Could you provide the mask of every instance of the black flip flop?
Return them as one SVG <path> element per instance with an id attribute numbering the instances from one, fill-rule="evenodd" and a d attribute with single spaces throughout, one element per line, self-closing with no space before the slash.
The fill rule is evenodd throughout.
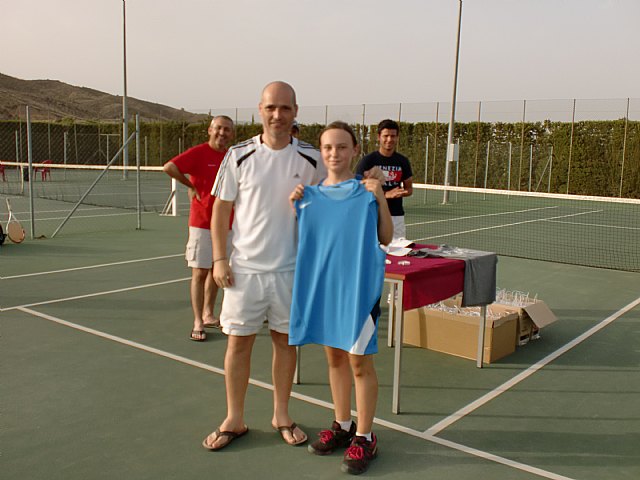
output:
<path id="1" fill-rule="evenodd" d="M 203 330 L 193 330 L 191 331 L 190 340 L 198 342 L 202 342 L 206 340 L 206 332 Z M 194 335 L 198 335 L 197 337 Z"/>
<path id="2" fill-rule="evenodd" d="M 218 428 L 212 433 L 216 435 L 216 440 L 224 436 L 227 440 L 217 447 L 212 447 L 206 443 L 211 435 L 210 433 L 203 441 L 201 446 L 210 451 L 217 451 L 222 449 L 226 447 L 230 444 L 235 440 L 245 435 L 249 430 L 249 428 L 245 426 L 245 430 L 241 432 L 226 431 L 222 431 Z"/>

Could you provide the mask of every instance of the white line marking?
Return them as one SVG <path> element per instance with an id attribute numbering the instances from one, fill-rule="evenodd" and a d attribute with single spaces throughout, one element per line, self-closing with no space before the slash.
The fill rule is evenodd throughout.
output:
<path id="1" fill-rule="evenodd" d="M 0 277 L 3 280 L 20 278 L 52 274 L 59 273 L 63 273 L 80 270 L 106 267 L 149 261 L 171 258 L 185 255 L 183 254 L 173 254 L 164 256 L 152 257 L 140 259 L 124 261 L 93 265 L 57 270 L 41 272 L 10 276 Z"/>
<path id="2" fill-rule="evenodd" d="M 104 214 L 92 215 L 74 215 L 69 219 L 91 219 L 98 218 L 107 217 L 128 216 L 137 215 L 137 211 L 135 211 L 135 207 L 129 207 L 132 211 L 117 213 Z M 61 220 L 67 217 L 47 217 L 45 218 L 39 218 L 38 221 L 44 221 Z M 157 214 L 157 212 L 144 211 L 140 213 L 146 215 L 153 214 Z"/>
<path id="3" fill-rule="evenodd" d="M 619 229 L 636 230 L 640 230 L 638 227 L 619 226 L 604 224 L 597 224 L 577 222 L 569 222 L 557 220 L 548 220 L 552 223 L 558 223 L 576 225 L 580 226 L 599 227 L 609 229 Z"/>
<path id="4" fill-rule="evenodd" d="M 590 196 L 570 194 L 563 194 L 535 192 L 493 189 L 487 189 L 476 187 L 462 187 L 448 186 L 418 183 L 413 183 L 414 191 L 424 190 L 431 191 L 443 191 L 468 193 L 466 192 L 496 195 L 539 198 L 548 199 L 550 198 L 574 201 L 592 201 L 608 203 L 620 203 L 628 205 L 640 205 L 640 199 L 634 199 L 614 197 Z"/>
<path id="5" fill-rule="evenodd" d="M 491 461 L 510 467 L 529 473 L 553 480 L 573 480 L 572 478 L 568 477 L 515 461 L 473 448 L 444 439 L 431 436 L 429 436 L 424 438 L 440 445 L 454 449 L 486 460 Z"/>
<path id="6" fill-rule="evenodd" d="M 184 278 L 176 279 L 167 281 L 141 285 L 113 290 L 100 292 L 57 299 L 10 307 L 0 308 L 0 312 L 14 310 L 18 310 L 29 307 L 46 305 L 68 301 L 76 300 L 100 296 L 137 290 L 152 287 L 166 285 L 184 281 L 191 280 L 191 277 L 186 277 Z"/>
<path id="7" fill-rule="evenodd" d="M 559 208 L 559 206 L 550 206 L 546 207 L 533 208 L 522 210 L 501 212 L 488 214 L 474 215 L 435 220 L 424 222 L 411 223 L 406 225 L 407 227 L 437 223 L 455 221 L 475 218 L 479 218 L 502 215 L 509 215 L 519 213 L 523 213 L 540 210 Z"/>
<path id="8" fill-rule="evenodd" d="M 414 240 L 414 242 L 418 242 L 424 240 L 428 240 L 438 238 L 464 234 L 487 230 L 506 227 L 515 226 L 528 223 L 547 221 L 553 220 L 559 218 L 564 218 L 588 214 L 601 212 L 603 210 L 594 210 L 590 211 L 553 217 L 530 220 L 525 221 L 480 228 L 465 231 L 455 232 L 418 239 Z"/>
<path id="9" fill-rule="evenodd" d="M 594 326 L 559 349 L 553 352 L 511 379 L 439 422 L 434 425 L 424 432 L 426 435 L 436 435 L 473 411 L 486 404 L 532 375 L 539 370 L 604 328 L 618 318 L 639 305 L 640 305 L 640 297 L 635 300 Z"/>
<path id="10" fill-rule="evenodd" d="M 571 478 L 563 476 L 479 450 L 428 434 L 378 418 L 374 418 L 374 423 L 381 426 L 425 440 L 487 460 L 553 480 L 572 480 Z M 87 327 L 70 322 L 24 307 L 18 307 L 19 311 L 87 333 L 156 355 L 223 376 L 225 375 L 224 370 L 210 365 L 168 352 Z M 332 411 L 334 404 L 292 391 L 291 397 Z M 273 385 L 250 378 L 249 384 L 266 390 L 273 391 Z"/>

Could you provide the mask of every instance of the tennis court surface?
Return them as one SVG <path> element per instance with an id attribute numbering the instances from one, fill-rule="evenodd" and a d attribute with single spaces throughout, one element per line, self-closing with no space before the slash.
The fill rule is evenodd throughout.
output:
<path id="1" fill-rule="evenodd" d="M 9 479 L 74 479 L 339 478 L 341 456 L 316 457 L 301 447 L 288 447 L 271 428 L 270 340 L 265 330 L 256 341 L 245 415 L 251 432 L 221 452 L 209 453 L 199 445 L 226 414 L 223 369 L 225 337 L 216 329 L 203 344 L 189 341 L 191 314 L 188 295 L 190 273 L 183 259 L 187 217 L 166 217 L 144 214 L 142 230 L 102 231 L 63 230 L 59 236 L 3 245 L 0 250 L 0 318 L 2 381 L 2 477 Z M 501 256 L 498 265 L 498 286 L 536 294 L 548 304 L 560 320 L 542 330 L 541 338 L 483 369 L 476 369 L 475 362 L 423 349 L 404 347 L 400 415 L 391 414 L 393 349 L 386 347 L 387 321 L 384 315 L 380 327 L 380 352 L 376 358 L 380 389 L 375 430 L 379 437 L 380 455 L 365 475 L 376 478 L 419 479 L 634 479 L 640 478 L 640 279 L 637 272 L 580 266 Z M 290 413 L 312 438 L 332 420 L 326 365 L 321 348 L 310 346 L 302 349 L 302 384 L 295 385 Z M 439 235 L 434 226 L 425 233 L 409 225 L 409 234 L 416 240 Z M 437 220 L 436 210 L 406 219 L 408 224 Z M 462 246 L 464 235 L 424 241 Z M 490 231 L 511 239 L 509 228 L 495 222 Z M 26 205 L 11 199 L 19 219 L 26 219 Z M 503 224 L 546 222 L 512 217 Z M 553 218 L 573 214 L 551 207 Z M 467 219 L 467 230 L 482 228 L 473 226 Z"/>

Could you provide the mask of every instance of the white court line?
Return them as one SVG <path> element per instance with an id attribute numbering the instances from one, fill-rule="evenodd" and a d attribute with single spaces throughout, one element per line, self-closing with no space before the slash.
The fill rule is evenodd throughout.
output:
<path id="1" fill-rule="evenodd" d="M 601 212 L 603 210 L 594 210 L 590 211 L 553 217 L 530 220 L 525 221 L 506 224 L 497 225 L 488 227 L 484 227 L 465 231 L 455 232 L 418 239 L 414 240 L 414 242 L 418 242 L 424 240 L 429 240 L 438 238 L 464 234 L 487 230 L 519 225 L 529 223 L 548 221 L 560 218 L 564 218 L 588 214 Z"/>
<path id="2" fill-rule="evenodd" d="M 569 222 L 557 220 L 548 220 L 552 223 L 558 223 L 576 225 L 580 226 L 599 227 L 609 229 L 617 229 L 636 230 L 640 230 L 640 228 L 636 227 L 621 226 L 617 226 L 605 224 L 597 224 L 577 222 Z"/>
<path id="3" fill-rule="evenodd" d="M 475 410 L 491 401 L 535 373 L 539 370 L 604 328 L 618 318 L 639 305 L 640 305 L 640 297 L 635 300 L 594 326 L 559 349 L 553 352 L 511 379 L 439 422 L 434 425 L 424 432 L 426 435 L 436 435 L 456 422 Z"/>
<path id="4" fill-rule="evenodd" d="M 137 211 L 132 210 L 132 211 L 118 213 L 86 215 L 78 215 L 74 214 L 70 219 L 94 219 L 105 217 L 126 216 L 137 215 Z M 53 217 L 39 218 L 36 220 L 42 222 L 44 221 L 59 220 L 63 220 L 67 218 L 66 216 L 64 217 Z M 140 213 L 146 215 L 151 214 L 157 214 L 157 212 L 144 211 Z M 118 210 L 116 207 L 114 210 Z"/>
<path id="5" fill-rule="evenodd" d="M 107 291 L 93 293 L 45 301 L 22 305 L 4 308 L 0 308 L 0 312 L 14 310 L 18 310 L 29 307 L 46 305 L 63 302 L 95 297 L 100 296 L 131 291 L 170 284 L 184 281 L 191 280 L 191 277 L 186 277 L 184 278 L 176 279 L 167 281 L 135 286 L 136 287 L 129 287 Z"/>
<path id="6" fill-rule="evenodd" d="M 40 272 L 10 276 L 0 277 L 3 280 L 20 278 L 51 274 L 62 273 L 81 270 L 98 268 L 142 262 L 164 259 L 176 257 L 185 255 L 181 253 L 182 254 L 177 254 L 139 259 L 124 261 L 78 267 L 50 271 Z"/>
<path id="7" fill-rule="evenodd" d="M 384 427 L 438 444 L 471 455 L 545 478 L 556 480 L 573 480 L 573 479 L 524 464 L 447 440 L 422 433 L 416 430 L 381 419 L 374 418 L 374 423 Z M 22 312 L 109 340 L 191 366 L 224 376 L 224 370 L 219 368 L 151 347 L 113 335 L 80 325 L 24 307 L 18 307 Z M 291 397 L 326 409 L 333 410 L 333 404 L 305 395 L 292 391 Z M 273 385 L 250 378 L 249 384 L 266 390 L 273 391 Z"/>
<path id="8" fill-rule="evenodd" d="M 501 212 L 497 213 L 474 215 L 467 216 L 461 217 L 457 217 L 430 221 L 407 224 L 406 227 L 407 227 L 437 223 L 455 221 L 475 218 L 479 218 L 502 215 L 509 215 L 519 213 L 523 213 L 540 210 L 559 208 L 559 206 L 550 206 L 546 207 L 541 207 L 522 210 Z"/>
<path id="9" fill-rule="evenodd" d="M 473 448 L 444 439 L 432 436 L 426 436 L 424 438 L 440 445 L 454 449 L 486 460 L 491 461 L 529 473 L 553 480 L 575 480 L 570 477 L 568 477 L 515 461 Z"/>
<path id="10" fill-rule="evenodd" d="M 115 210 L 115 207 L 90 207 L 82 208 L 85 206 L 80 206 L 77 211 L 81 212 L 85 212 L 97 210 Z M 49 213 L 68 213 L 69 208 L 60 208 L 53 210 L 42 210 L 38 209 L 37 212 L 38 214 Z M 31 211 L 25 211 L 23 212 L 19 212 L 17 213 L 28 215 Z"/>

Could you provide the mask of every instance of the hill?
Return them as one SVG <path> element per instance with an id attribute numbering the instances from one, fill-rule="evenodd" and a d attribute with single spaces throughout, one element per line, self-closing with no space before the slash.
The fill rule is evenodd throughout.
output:
<path id="1" fill-rule="evenodd" d="M 56 80 L 23 80 L 0 73 L 0 120 L 13 120 L 24 116 L 24 106 L 29 105 L 32 120 L 60 120 L 64 118 L 72 118 L 84 120 L 117 120 L 122 114 L 122 96 L 113 95 L 88 88 L 70 85 Z M 128 97 L 128 112 L 131 117 L 138 113 L 143 121 L 173 121 L 193 123 L 201 121 L 207 117 L 203 114 L 196 114 L 163 105 Z"/>

